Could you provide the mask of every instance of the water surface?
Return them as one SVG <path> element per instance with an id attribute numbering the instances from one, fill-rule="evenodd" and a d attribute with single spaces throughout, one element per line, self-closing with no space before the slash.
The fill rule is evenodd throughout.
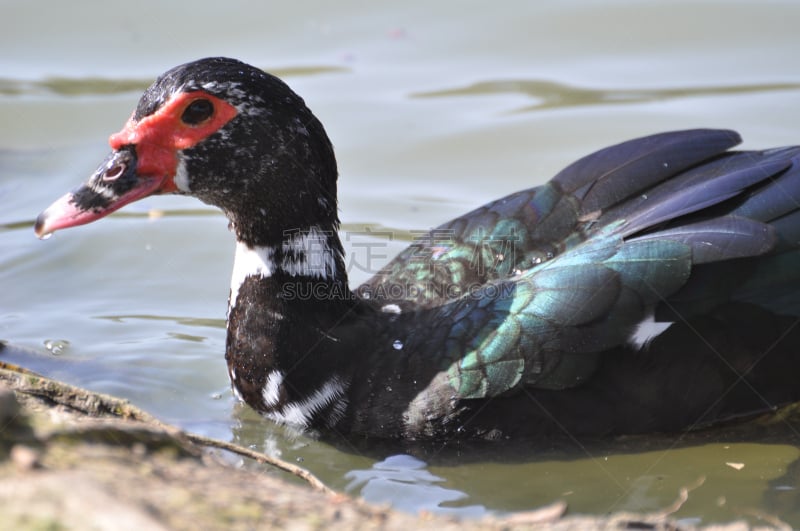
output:
<path id="1" fill-rule="evenodd" d="M 179 63 L 209 55 L 234 56 L 283 76 L 326 124 L 340 162 L 340 209 L 354 285 L 383 264 L 374 254 L 366 261 L 364 241 L 376 242 L 387 260 L 413 235 L 501 195 L 542 182 L 577 157 L 614 142 L 659 131 L 703 126 L 737 128 L 750 148 L 797 143 L 800 96 L 797 24 L 800 6 L 790 1 L 598 2 L 406 2 L 377 7 L 361 2 L 295 2 L 286 7 L 233 0 L 224 4 L 140 1 L 133 12 L 127 4 L 97 0 L 78 3 L 5 1 L 1 7 L 0 96 L 0 338 L 39 353 L 24 360 L 29 367 L 87 388 L 123 396 L 167 421 L 198 432 L 256 447 L 300 462 L 335 488 L 411 511 L 427 510 L 468 516 L 529 509 L 563 498 L 574 512 L 604 514 L 613 510 L 653 511 L 672 504 L 680 488 L 699 484 L 676 516 L 695 522 L 727 521 L 744 514 L 771 513 L 798 526 L 797 434 L 792 425 L 783 422 L 742 432 L 626 439 L 598 444 L 578 440 L 545 448 L 460 445 L 396 447 L 323 443 L 294 434 L 261 419 L 231 398 L 224 363 L 224 318 L 234 243 L 221 213 L 187 198 L 153 198 L 131 205 L 103 222 L 59 233 L 44 243 L 33 238 L 32 223 L 38 212 L 86 177 L 106 153 L 108 135 L 122 127 L 143 88 L 160 72 Z"/>

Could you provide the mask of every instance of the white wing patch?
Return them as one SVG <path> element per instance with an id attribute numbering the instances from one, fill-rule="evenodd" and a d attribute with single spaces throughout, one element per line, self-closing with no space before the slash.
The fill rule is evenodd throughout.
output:
<path id="1" fill-rule="evenodd" d="M 628 343 L 636 350 L 640 350 L 647 347 L 655 338 L 667 330 L 674 322 L 659 322 L 655 321 L 654 315 L 651 311 L 638 325 L 628 339 Z"/>
<path id="2" fill-rule="evenodd" d="M 402 313 L 402 311 L 399 305 L 393 303 L 391 304 L 387 304 L 383 306 L 382 305 L 381 311 L 384 313 L 389 313 L 393 314 L 398 315 Z"/>

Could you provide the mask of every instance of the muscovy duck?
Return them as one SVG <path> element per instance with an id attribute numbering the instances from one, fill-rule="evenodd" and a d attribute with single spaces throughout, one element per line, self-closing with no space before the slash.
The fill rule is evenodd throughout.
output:
<path id="1" fill-rule="evenodd" d="M 55 202 L 37 218 L 35 232 L 41 237 L 63 228 L 89 223 L 149 194 L 188 194 L 223 210 L 237 239 L 228 309 L 226 359 L 234 394 L 271 419 L 305 428 L 371 437 L 408 438 L 480 437 L 489 439 L 544 436 L 548 434 L 597 435 L 686 429 L 800 400 L 800 389 L 794 377 L 800 367 L 800 334 L 796 331 L 800 309 L 800 146 L 758 151 L 728 151 L 741 140 L 735 131 L 689 130 L 652 135 L 605 148 L 570 165 L 544 185 L 508 195 L 438 227 L 416 241 L 363 286 L 350 290 L 338 228 L 335 156 L 325 130 L 300 97 L 278 78 L 231 58 L 206 58 L 169 69 L 146 90 L 126 126 L 110 138 L 111 152 L 87 182 Z"/>

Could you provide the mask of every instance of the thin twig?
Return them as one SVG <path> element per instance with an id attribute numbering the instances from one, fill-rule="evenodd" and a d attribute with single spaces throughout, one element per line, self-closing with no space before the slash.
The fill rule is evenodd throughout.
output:
<path id="1" fill-rule="evenodd" d="M 688 500 L 689 496 L 689 492 L 698 488 L 704 484 L 706 477 L 701 475 L 695 482 L 686 486 L 680 488 L 678 498 L 670 505 L 659 511 L 652 513 L 655 516 L 667 517 L 672 515 L 678 511 Z"/>
<path id="2" fill-rule="evenodd" d="M 740 514 L 754 517 L 766 522 L 776 530 L 785 531 L 791 531 L 792 527 L 777 516 L 754 509 L 740 509 L 734 511 Z"/>
<path id="3" fill-rule="evenodd" d="M 308 482 L 315 489 L 328 494 L 338 494 L 334 490 L 328 487 L 308 470 L 288 462 L 248 448 L 228 442 L 195 434 L 184 432 L 184 435 L 191 441 L 196 444 L 209 447 L 213 447 L 229 451 L 252 459 L 260 463 L 268 464 L 301 478 Z"/>
<path id="4" fill-rule="evenodd" d="M 334 490 L 328 487 L 308 470 L 277 458 L 231 443 L 187 432 L 159 420 L 123 399 L 90 391 L 58 381 L 47 378 L 12 364 L 0 362 L 0 380 L 7 381 L 15 391 L 38 397 L 42 397 L 90 416 L 96 417 L 104 415 L 146 423 L 161 430 L 178 441 L 184 440 L 200 446 L 220 448 L 253 459 L 258 462 L 270 465 L 303 479 L 314 489 L 329 494 L 337 494 Z"/>

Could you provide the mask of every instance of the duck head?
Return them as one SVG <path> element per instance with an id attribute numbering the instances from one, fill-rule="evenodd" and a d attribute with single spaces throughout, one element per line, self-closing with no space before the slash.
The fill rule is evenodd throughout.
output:
<path id="1" fill-rule="evenodd" d="M 132 202 L 155 194 L 185 194 L 220 208 L 228 217 L 239 241 L 251 247 L 275 244 L 283 239 L 287 230 L 297 230 L 311 225 L 334 228 L 338 226 L 336 203 L 336 163 L 331 144 L 321 124 L 306 106 L 303 100 L 278 78 L 237 60 L 226 58 L 207 58 L 178 66 L 161 75 L 144 93 L 131 117 L 121 131 L 110 136 L 111 152 L 86 182 L 56 201 L 36 218 L 35 232 L 41 238 L 61 229 L 89 223 L 105 216 Z"/>

